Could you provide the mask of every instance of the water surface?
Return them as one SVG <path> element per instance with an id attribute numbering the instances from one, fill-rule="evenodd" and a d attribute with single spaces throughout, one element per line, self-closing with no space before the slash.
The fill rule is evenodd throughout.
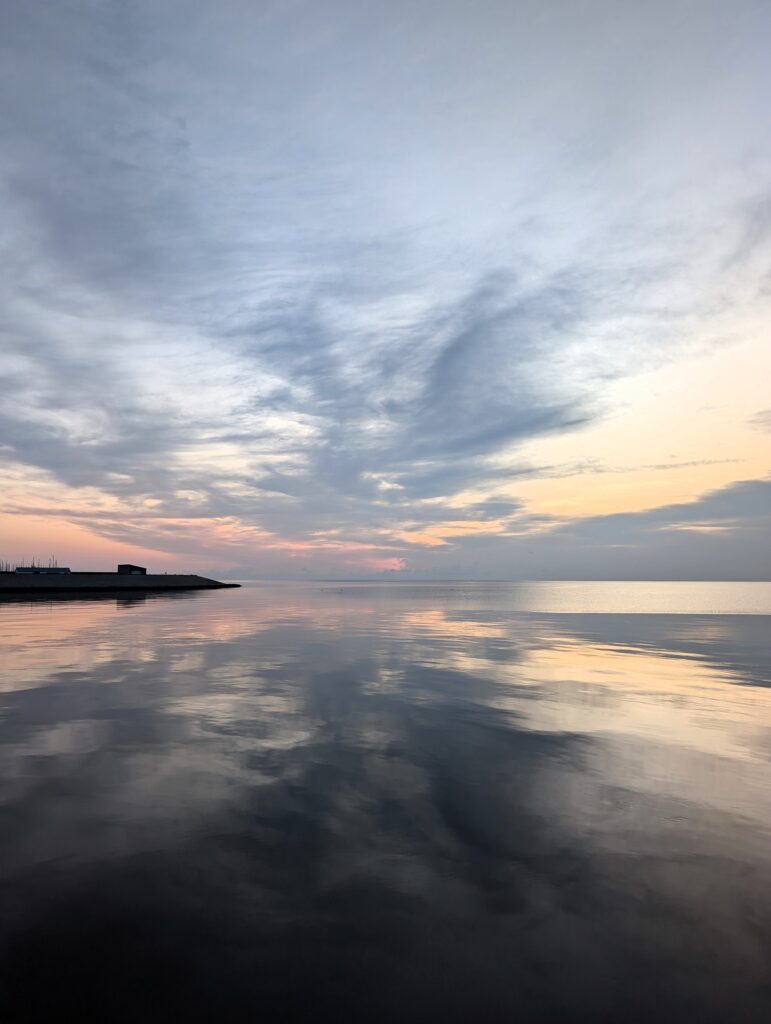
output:
<path id="1" fill-rule="evenodd" d="M 637 1020 L 761 1021 L 771 1014 L 771 587 L 763 584 L 308 584 L 160 596 L 0 603 L 0 957 L 3 1020 L 73 1019 L 96 1012 L 102 1019 L 283 1020 Z"/>

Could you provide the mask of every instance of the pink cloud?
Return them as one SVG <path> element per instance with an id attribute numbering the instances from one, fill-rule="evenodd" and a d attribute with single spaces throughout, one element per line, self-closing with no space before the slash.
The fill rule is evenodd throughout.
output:
<path id="1" fill-rule="evenodd" d="M 357 560 L 350 560 L 347 564 L 354 565 L 358 568 L 376 572 L 400 572 L 407 569 L 407 564 L 406 559 L 399 557 L 368 557 Z"/>

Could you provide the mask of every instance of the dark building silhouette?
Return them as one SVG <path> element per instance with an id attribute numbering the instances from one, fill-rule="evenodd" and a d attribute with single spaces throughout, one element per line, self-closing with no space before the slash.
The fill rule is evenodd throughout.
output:
<path id="1" fill-rule="evenodd" d="M 123 575 L 146 575 L 147 572 L 146 568 L 130 564 L 119 564 L 117 567 L 118 574 Z"/>

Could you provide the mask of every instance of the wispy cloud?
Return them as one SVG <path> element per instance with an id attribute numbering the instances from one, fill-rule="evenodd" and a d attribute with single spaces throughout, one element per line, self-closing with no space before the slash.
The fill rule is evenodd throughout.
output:
<path id="1" fill-rule="evenodd" d="M 771 431 L 771 409 L 766 409 L 756 412 L 750 419 L 750 424 L 757 429 L 764 431 Z"/>

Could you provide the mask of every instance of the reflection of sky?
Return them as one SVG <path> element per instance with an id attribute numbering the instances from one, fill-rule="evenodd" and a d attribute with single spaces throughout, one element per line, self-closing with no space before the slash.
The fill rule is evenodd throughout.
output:
<path id="1" fill-rule="evenodd" d="M 0 735 L 0 848 L 3 879 L 14 887 L 3 935 L 13 940 L 19 978 L 30 980 L 33 957 L 47 963 L 62 914 L 76 915 L 72 957 L 90 948 L 99 929 L 128 929 L 130 951 L 141 959 L 162 956 L 132 934 L 138 920 L 175 938 L 170 970 L 207 962 L 213 980 L 249 997 L 260 983 L 277 999 L 319 958 L 309 983 L 321 1001 L 338 998 L 326 972 L 344 965 L 356 975 L 344 1007 L 360 1011 L 370 983 L 400 986 L 420 1004 L 446 969 L 455 974 L 459 1014 L 479 998 L 508 1013 L 518 999 L 559 1010 L 562 1000 L 591 1012 L 626 1006 L 616 987 L 623 984 L 634 999 L 725 1013 L 736 999 L 757 1010 L 763 971 L 763 943 L 771 937 L 768 895 L 771 818 L 771 665 L 765 640 L 769 619 L 757 616 L 550 615 L 507 610 L 503 596 L 445 587 L 441 596 L 319 587 L 255 588 L 119 607 L 112 600 L 0 607 L 0 653 L 4 667 Z M 112 978 L 117 964 L 100 952 L 102 970 Z M 205 981 L 193 981 L 191 991 L 206 1000 Z M 641 972 L 651 969 L 654 980 L 645 992 Z M 298 963 L 280 951 L 300 946 Z"/>

